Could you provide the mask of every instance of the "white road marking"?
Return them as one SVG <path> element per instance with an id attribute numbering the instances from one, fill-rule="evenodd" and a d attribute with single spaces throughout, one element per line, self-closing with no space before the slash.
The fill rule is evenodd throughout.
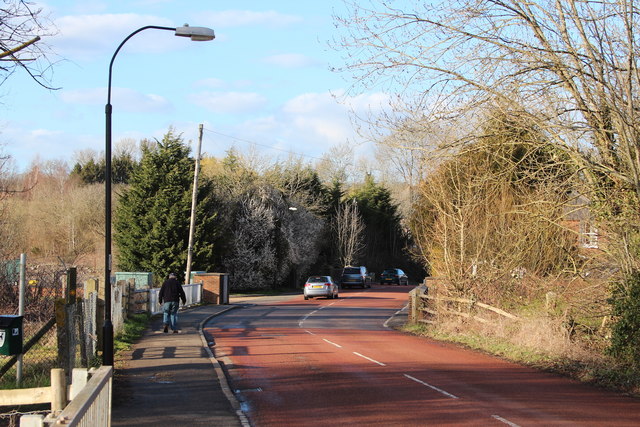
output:
<path id="1" fill-rule="evenodd" d="M 339 348 L 342 348 L 342 346 L 336 343 L 334 343 L 326 339 L 323 339 L 323 341 L 324 341 Z"/>
<path id="2" fill-rule="evenodd" d="M 356 352 L 353 352 L 353 354 L 354 354 L 365 359 L 377 364 L 381 366 L 385 366 L 387 365 L 381 362 L 380 362 L 368 357 Z"/>
<path id="3" fill-rule="evenodd" d="M 404 376 L 412 380 L 430 388 L 444 395 L 453 399 L 458 399 L 458 397 L 439 388 L 435 386 L 431 385 L 412 376 L 407 374 L 404 374 Z"/>
<path id="4" fill-rule="evenodd" d="M 317 312 L 319 310 L 314 310 L 306 315 L 300 320 L 298 324 L 299 328 L 301 328 L 303 327 L 303 323 L 311 316 Z"/>
<path id="5" fill-rule="evenodd" d="M 511 427 L 520 427 L 519 425 L 508 420 L 498 415 L 492 415 L 493 418 L 510 426 Z"/>
<path id="6" fill-rule="evenodd" d="M 336 302 L 333 302 L 333 303 L 326 306 L 321 306 L 317 309 L 307 314 L 300 320 L 298 324 L 299 328 L 303 328 L 303 323 L 311 316 L 318 312 L 318 311 L 323 309 Z"/>
<path id="7" fill-rule="evenodd" d="M 312 335 L 316 335 L 316 334 L 308 330 L 305 330 L 305 332 Z"/>
<path id="8" fill-rule="evenodd" d="M 408 308 L 409 304 L 408 302 L 403 308 L 397 311 L 394 315 L 389 318 L 384 322 L 383 327 L 388 328 L 389 328 L 388 324 L 395 316 L 400 314 L 400 313 Z"/>

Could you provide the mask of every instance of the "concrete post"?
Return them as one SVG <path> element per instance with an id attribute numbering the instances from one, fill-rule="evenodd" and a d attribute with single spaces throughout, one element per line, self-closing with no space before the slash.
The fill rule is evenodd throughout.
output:
<path id="1" fill-rule="evenodd" d="M 51 388 L 52 392 L 51 399 L 51 411 L 62 411 L 67 404 L 66 397 L 66 385 L 65 374 L 64 369 L 59 368 L 55 368 L 51 370 Z"/>

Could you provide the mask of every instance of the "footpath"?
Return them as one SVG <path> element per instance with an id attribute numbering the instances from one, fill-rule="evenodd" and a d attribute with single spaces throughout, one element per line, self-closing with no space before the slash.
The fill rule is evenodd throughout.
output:
<path id="1" fill-rule="evenodd" d="M 241 410 L 240 405 L 230 389 L 220 365 L 213 355 L 202 332 L 202 326 L 210 318 L 237 307 L 233 305 L 208 305 L 179 311 L 178 319 L 179 334 L 163 333 L 162 317 L 154 318 L 140 340 L 116 362 L 113 384 L 112 426 L 157 426 L 161 425 L 180 426 L 250 426 Z"/>

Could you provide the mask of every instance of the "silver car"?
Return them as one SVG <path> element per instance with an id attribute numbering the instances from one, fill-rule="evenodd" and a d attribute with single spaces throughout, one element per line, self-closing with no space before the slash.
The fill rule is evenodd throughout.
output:
<path id="1" fill-rule="evenodd" d="M 338 292 L 338 285 L 334 282 L 330 276 L 310 276 L 305 283 L 304 288 L 304 299 L 307 300 L 314 297 L 326 297 L 330 299 L 337 298 L 339 297 Z"/>

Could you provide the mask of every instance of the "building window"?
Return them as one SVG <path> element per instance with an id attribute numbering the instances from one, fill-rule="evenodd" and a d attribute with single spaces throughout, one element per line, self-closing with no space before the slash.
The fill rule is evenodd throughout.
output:
<path id="1" fill-rule="evenodd" d="M 580 243 L 581 247 L 588 248 L 598 248 L 598 229 L 590 223 L 586 222 L 580 222 Z"/>

